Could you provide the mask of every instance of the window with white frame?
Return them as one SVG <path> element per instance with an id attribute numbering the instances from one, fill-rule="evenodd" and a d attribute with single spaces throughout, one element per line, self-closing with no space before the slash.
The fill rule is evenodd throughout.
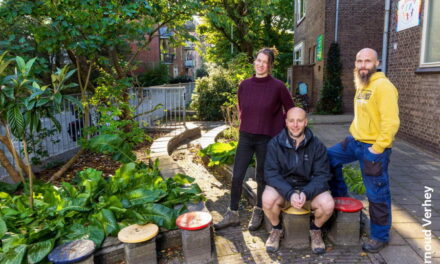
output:
<path id="1" fill-rule="evenodd" d="M 436 67 L 440 66 L 440 38 L 438 37 L 438 33 L 440 30 L 440 15 L 434 15 L 436 10 L 440 10 L 440 1 L 434 0 L 428 0 L 424 2 L 425 7 L 424 8 L 423 29 L 423 33 L 421 49 L 420 67 Z"/>
<path id="2" fill-rule="evenodd" d="M 303 65 L 304 63 L 304 59 L 303 61 L 304 55 L 304 43 L 302 42 L 296 45 L 295 44 L 294 51 L 294 64 L 297 65 Z"/>
<path id="3" fill-rule="evenodd" d="M 305 18 L 306 12 L 305 5 L 306 0 L 296 0 L 296 22 L 299 23 Z"/>

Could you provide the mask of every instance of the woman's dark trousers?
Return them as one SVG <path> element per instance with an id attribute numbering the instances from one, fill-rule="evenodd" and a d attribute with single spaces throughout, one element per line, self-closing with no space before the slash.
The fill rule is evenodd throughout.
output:
<path id="1" fill-rule="evenodd" d="M 265 186 L 264 177 L 264 166 L 267 147 L 267 144 L 271 137 L 266 135 L 252 134 L 240 131 L 238 144 L 234 164 L 232 182 L 230 208 L 232 210 L 238 210 L 239 201 L 242 193 L 242 187 L 246 172 L 254 154 L 256 155 L 256 180 L 258 185 L 257 190 L 257 206 L 261 208 L 262 206 L 262 195 Z"/>

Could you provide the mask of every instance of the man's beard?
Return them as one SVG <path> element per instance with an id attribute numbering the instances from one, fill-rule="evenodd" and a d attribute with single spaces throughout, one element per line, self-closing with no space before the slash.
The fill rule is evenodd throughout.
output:
<path id="1" fill-rule="evenodd" d="M 371 68 L 373 69 L 368 69 L 368 72 L 365 74 L 361 74 L 359 69 L 357 68 L 354 69 L 354 73 L 355 83 L 358 83 L 362 85 L 363 86 L 367 85 L 369 81 L 371 76 L 377 71 L 376 67 Z"/>

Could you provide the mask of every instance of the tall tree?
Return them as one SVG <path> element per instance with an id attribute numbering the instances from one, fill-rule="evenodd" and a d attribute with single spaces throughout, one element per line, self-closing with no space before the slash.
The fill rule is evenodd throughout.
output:
<path id="1" fill-rule="evenodd" d="M 0 6 L 0 20 L 4 27 L 12 29 L 1 35 L 11 43 L 16 43 L 14 47 L 25 45 L 29 46 L 29 52 L 43 52 L 50 58 L 60 54 L 67 54 L 69 58 L 77 67 L 80 86 L 94 90 L 94 84 L 88 79 L 90 70 L 98 72 L 103 71 L 115 80 L 120 80 L 129 77 L 134 64 L 137 52 L 133 53 L 129 47 L 129 42 L 136 42 L 139 51 L 147 48 L 159 28 L 166 25 L 178 32 L 185 32 L 184 22 L 192 19 L 192 15 L 198 5 L 198 0 L 179 0 L 175 1 L 157 0 L 146 1 L 142 0 L 113 0 L 109 1 L 99 0 L 41 0 L 37 1 L 29 0 L 19 1 L 9 0 L 3 2 Z M 122 93 L 124 99 L 128 98 L 128 87 L 124 87 Z M 129 118 L 129 109 L 123 109 L 123 118 Z M 16 39 L 23 34 L 16 30 L 24 27 L 26 35 Z M 23 49 L 15 48 L 15 52 L 20 53 Z M 50 60 L 49 63 L 60 63 L 55 60 Z"/>
<path id="2" fill-rule="evenodd" d="M 287 0 L 210 0 L 204 2 L 204 6 L 200 13 L 203 15 L 203 22 L 198 28 L 199 33 L 205 35 L 205 41 L 208 45 L 207 52 L 207 57 L 208 61 L 225 64 L 238 53 L 246 53 L 250 61 L 252 61 L 254 53 L 260 48 L 264 46 L 275 46 L 280 52 L 280 67 L 279 71 L 284 73 L 287 66 L 291 61 L 291 51 L 293 43 L 293 1 Z"/>
<path id="3" fill-rule="evenodd" d="M 22 56 L 26 59 L 39 56 L 35 68 L 39 69 L 40 73 L 39 78 L 50 80 L 50 70 L 67 63 L 72 63 L 76 69 L 78 81 L 85 113 L 85 127 L 90 124 L 89 120 L 88 109 L 90 98 L 98 88 L 107 91 L 95 94 L 95 102 L 104 104 L 108 103 L 111 96 L 113 106 L 118 106 L 118 119 L 127 120 L 124 130 L 128 132 L 133 128 L 133 112 L 129 102 L 129 89 L 134 86 L 131 76 L 132 70 L 135 66 L 137 52 L 146 49 L 160 28 L 165 26 L 180 34 L 186 34 L 185 22 L 191 19 L 199 4 L 199 0 L 177 0 L 173 1 L 163 0 L 26 0 L 19 1 L 11 0 L 5 0 L 0 3 L 0 26 L 4 29 L 0 34 L 4 41 L 0 42 L 0 50 L 9 49 L 12 56 Z M 138 50 L 133 52 L 130 47 L 130 43 L 136 43 Z"/>

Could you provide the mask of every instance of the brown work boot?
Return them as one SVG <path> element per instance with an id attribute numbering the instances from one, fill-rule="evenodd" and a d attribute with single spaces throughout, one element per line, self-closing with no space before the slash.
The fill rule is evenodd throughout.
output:
<path id="1" fill-rule="evenodd" d="M 219 229 L 220 229 L 231 226 L 236 226 L 240 224 L 239 214 L 238 211 L 229 210 L 231 209 L 229 208 L 228 207 L 227 211 L 224 216 L 223 220 L 216 224 L 214 224 L 214 228 L 218 230 Z"/>
<path id="2" fill-rule="evenodd" d="M 369 253 L 377 253 L 382 249 L 388 244 L 387 242 L 383 242 L 373 239 L 369 239 L 367 242 L 363 243 L 362 248 L 365 251 Z"/>
<path id="3" fill-rule="evenodd" d="M 275 229 L 273 227 L 268 238 L 265 244 L 266 248 L 266 251 L 271 252 L 276 252 L 279 248 L 280 241 L 283 235 L 283 230 L 281 229 Z"/>
<path id="4" fill-rule="evenodd" d="M 262 208 L 255 206 L 253 209 L 252 217 L 251 218 L 248 226 L 248 230 L 253 231 L 257 230 L 260 227 L 263 220 L 264 213 L 262 209 Z"/>
<path id="5" fill-rule="evenodd" d="M 325 244 L 322 238 L 322 235 L 321 230 L 310 230 L 311 247 L 313 252 L 316 254 L 320 254 L 325 253 Z"/>

